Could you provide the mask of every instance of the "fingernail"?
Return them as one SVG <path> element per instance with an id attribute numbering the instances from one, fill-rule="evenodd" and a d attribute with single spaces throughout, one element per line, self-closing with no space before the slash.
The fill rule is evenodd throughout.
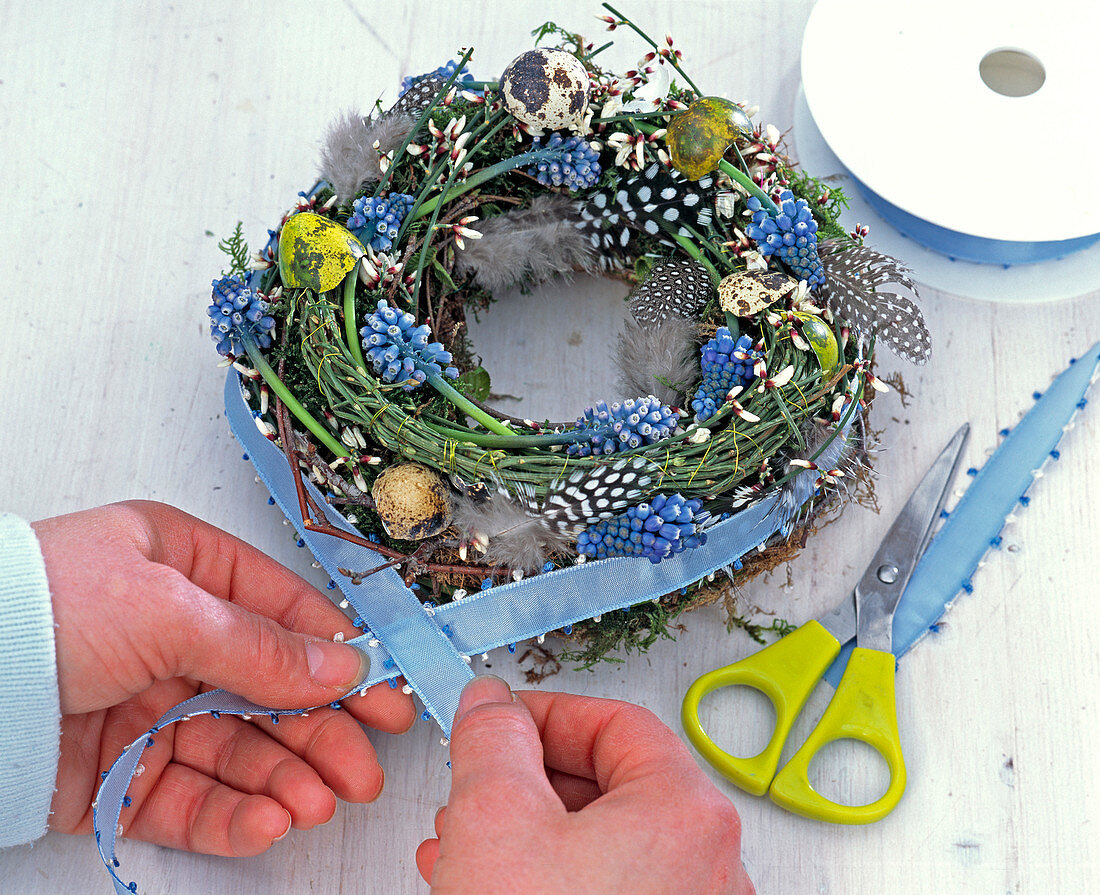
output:
<path id="1" fill-rule="evenodd" d="M 273 839 L 273 842 L 277 842 L 285 838 L 289 833 L 291 829 L 292 825 L 292 820 L 291 816 L 289 812 L 285 812 L 287 815 L 287 823 L 286 828 L 283 833 Z"/>
<path id="2" fill-rule="evenodd" d="M 349 645 L 326 641 L 307 641 L 305 648 L 310 675 L 315 682 L 323 686 L 347 692 L 363 681 L 369 672 L 370 660 L 368 655 Z"/>
<path id="3" fill-rule="evenodd" d="M 486 674 L 475 677 L 466 685 L 461 694 L 455 720 L 459 720 L 476 707 L 487 704 L 496 703 L 505 703 L 510 704 L 515 699 L 508 684 L 498 676 L 490 674 Z"/>

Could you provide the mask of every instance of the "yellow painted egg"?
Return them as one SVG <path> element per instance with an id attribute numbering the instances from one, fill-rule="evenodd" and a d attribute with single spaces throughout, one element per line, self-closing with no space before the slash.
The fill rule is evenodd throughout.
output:
<path id="1" fill-rule="evenodd" d="M 839 361 L 839 355 L 838 344 L 833 330 L 825 321 L 813 314 L 797 311 L 795 315 L 801 323 L 802 333 L 816 355 L 823 374 L 829 374 L 835 369 Z"/>
<path id="2" fill-rule="evenodd" d="M 448 524 L 452 508 L 449 488 L 441 476 L 433 470 L 419 464 L 403 463 L 387 468 L 374 482 L 371 493 L 384 528 L 391 537 L 403 540 L 417 540 L 433 536 L 444 530 Z"/>
<path id="3" fill-rule="evenodd" d="M 509 64 L 501 77 L 500 90 L 507 111 L 524 124 L 535 134 L 565 128 L 579 131 L 587 111 L 590 80 L 584 65 L 572 54 L 561 49 L 539 48 L 524 52 Z"/>
<path id="4" fill-rule="evenodd" d="M 740 106 L 727 99 L 716 97 L 703 97 L 692 103 L 688 109 L 674 116 L 668 125 L 666 139 L 673 166 L 691 180 L 697 180 L 716 169 L 727 148 L 740 136 L 753 133 L 751 121 Z"/>
<path id="5" fill-rule="evenodd" d="M 290 217 L 283 226 L 279 240 L 279 271 L 284 286 L 291 288 L 308 288 L 319 293 L 335 289 L 366 253 L 361 243 L 349 230 L 329 219 L 310 212 L 301 212 Z"/>

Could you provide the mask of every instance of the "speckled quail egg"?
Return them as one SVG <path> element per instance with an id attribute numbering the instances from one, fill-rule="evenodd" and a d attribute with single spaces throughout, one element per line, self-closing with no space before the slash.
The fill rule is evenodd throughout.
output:
<path id="1" fill-rule="evenodd" d="M 744 270 L 729 275 L 722 280 L 718 287 L 720 303 L 723 310 L 738 317 L 747 317 L 757 313 L 772 304 L 790 294 L 798 285 L 798 281 L 783 273 L 773 271 L 753 270 Z"/>
<path id="2" fill-rule="evenodd" d="M 403 540 L 417 540 L 433 536 L 444 530 L 448 524 L 452 507 L 449 488 L 441 476 L 429 468 L 414 463 L 404 463 L 388 467 L 375 481 L 370 491 L 385 530 L 391 537 Z"/>
<path id="3" fill-rule="evenodd" d="M 587 110 L 590 83 L 587 71 L 577 58 L 563 49 L 539 48 L 524 52 L 509 64 L 501 77 L 500 90 L 506 109 L 534 134 L 566 128 L 576 131 L 580 130 Z"/>

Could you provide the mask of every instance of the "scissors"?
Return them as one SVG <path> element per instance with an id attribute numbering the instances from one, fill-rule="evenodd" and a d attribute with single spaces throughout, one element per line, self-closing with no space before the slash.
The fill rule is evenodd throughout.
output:
<path id="1" fill-rule="evenodd" d="M 969 425 L 960 428 L 934 462 L 897 517 L 851 596 L 827 613 L 804 624 L 786 637 L 742 660 L 699 677 L 688 690 L 682 706 L 682 723 L 692 744 L 722 774 L 752 795 L 765 794 L 786 810 L 815 819 L 844 824 L 872 823 L 888 815 L 899 802 L 906 785 L 906 772 L 898 731 L 895 698 L 895 658 L 892 652 L 892 619 L 912 572 L 927 547 L 967 439 Z M 755 757 L 735 757 L 717 746 L 704 731 L 699 719 L 700 700 L 716 689 L 740 685 L 761 691 L 775 705 L 776 725 L 768 745 Z M 809 763 L 824 746 L 839 739 L 855 739 L 873 747 L 884 758 L 890 773 L 890 784 L 880 799 L 862 806 L 842 805 L 813 790 L 808 778 Z M 857 642 L 835 694 L 816 727 L 786 765 L 777 773 L 781 751 L 796 719 L 823 673 L 853 636 Z"/>

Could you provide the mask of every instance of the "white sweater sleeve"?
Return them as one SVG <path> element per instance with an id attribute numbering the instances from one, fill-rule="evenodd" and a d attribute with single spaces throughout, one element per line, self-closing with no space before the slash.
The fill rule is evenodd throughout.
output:
<path id="1" fill-rule="evenodd" d="M 52 606 L 43 558 L 33 530 L 24 520 L 9 514 L 0 514 L 0 795 L 0 848 L 28 842 L 45 835 L 59 759 L 60 713 Z"/>

